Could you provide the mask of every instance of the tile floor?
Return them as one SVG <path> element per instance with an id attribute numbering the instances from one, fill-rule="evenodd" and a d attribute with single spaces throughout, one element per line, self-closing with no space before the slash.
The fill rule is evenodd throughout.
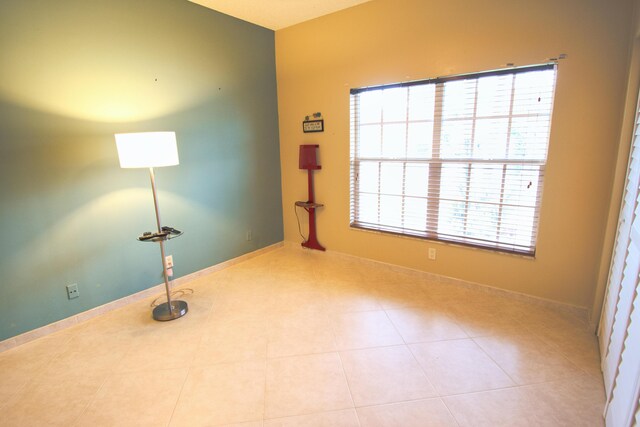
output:
<path id="1" fill-rule="evenodd" d="M 497 294 L 427 280 L 354 259 L 285 247 L 189 283 L 194 292 L 184 297 L 190 308 L 188 315 L 174 322 L 158 323 L 150 319 L 149 301 L 137 303 L 0 354 L 0 424 L 4 426 L 223 426 L 265 427 L 286 426 L 578 426 L 601 425 L 604 400 L 596 339 L 579 318 Z"/>

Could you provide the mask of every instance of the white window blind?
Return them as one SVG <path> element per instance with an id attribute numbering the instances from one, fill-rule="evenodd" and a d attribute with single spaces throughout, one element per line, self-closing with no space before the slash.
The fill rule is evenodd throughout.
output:
<path id="1" fill-rule="evenodd" d="M 372 87 L 351 89 L 351 226 L 355 227 L 533 255 L 535 250 L 542 186 L 548 146 L 556 73 L 555 63 L 536 66 Z"/>

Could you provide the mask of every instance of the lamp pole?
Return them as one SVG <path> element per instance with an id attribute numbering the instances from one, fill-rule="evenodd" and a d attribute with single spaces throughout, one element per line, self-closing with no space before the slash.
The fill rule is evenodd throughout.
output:
<path id="1" fill-rule="evenodd" d="M 173 308 L 171 299 L 166 260 L 164 244 L 164 240 L 162 238 L 159 242 L 160 246 L 162 260 L 163 270 L 163 274 L 165 286 L 167 297 L 167 303 L 170 316 L 173 316 Z M 154 202 L 154 204 L 158 233 L 162 232 L 161 220 L 160 219 L 158 200 L 155 182 L 155 176 L 153 167 L 150 167 L 149 170 Z"/>

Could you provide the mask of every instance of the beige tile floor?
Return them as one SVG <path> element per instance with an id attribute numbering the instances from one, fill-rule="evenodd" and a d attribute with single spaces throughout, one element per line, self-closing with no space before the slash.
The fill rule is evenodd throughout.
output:
<path id="1" fill-rule="evenodd" d="M 579 318 L 499 294 L 432 281 L 354 259 L 285 247 L 189 283 L 194 292 L 184 297 L 190 308 L 187 317 L 161 324 L 150 319 L 150 301 L 137 303 L 0 354 L 0 425 L 7 426 L 223 426 L 265 427 L 284 426 L 578 426 L 601 425 L 604 400 L 596 339 Z"/>

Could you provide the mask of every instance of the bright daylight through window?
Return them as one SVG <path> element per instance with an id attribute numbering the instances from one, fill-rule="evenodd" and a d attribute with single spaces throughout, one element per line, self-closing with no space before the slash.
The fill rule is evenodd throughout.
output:
<path id="1" fill-rule="evenodd" d="M 531 255 L 535 252 L 543 179 L 547 155 L 556 73 L 555 63 L 517 68 L 351 90 L 351 226 L 355 227 Z"/>

